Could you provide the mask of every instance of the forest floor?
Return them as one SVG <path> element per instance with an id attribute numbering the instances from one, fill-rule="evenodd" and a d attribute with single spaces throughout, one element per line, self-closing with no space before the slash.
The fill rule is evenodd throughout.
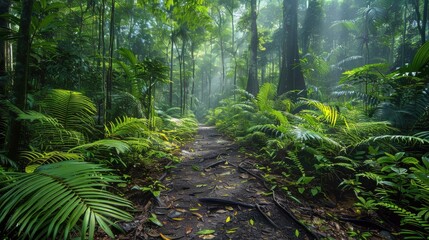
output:
<path id="1" fill-rule="evenodd" d="M 359 228 L 346 221 L 340 221 L 338 216 L 353 212 L 340 206 L 323 206 L 318 199 L 314 199 L 319 206 L 315 206 L 311 203 L 300 204 L 281 194 L 273 195 L 263 177 L 263 173 L 258 166 L 258 161 L 245 152 L 239 149 L 237 144 L 218 133 L 215 128 L 201 125 L 195 140 L 182 148 L 181 153 L 182 161 L 173 167 L 160 178 L 163 190 L 158 198 L 153 198 L 149 201 L 144 201 L 144 196 L 140 195 L 134 196 L 133 202 L 137 202 L 137 212 L 134 222 L 123 224 L 126 234 L 120 235 L 117 239 L 274 239 L 317 239 L 327 237 L 331 239 L 359 239 L 350 236 L 350 228 L 357 233 L 372 231 L 370 239 L 392 239 L 390 234 L 382 229 L 375 230 Z M 311 228 L 305 227 L 298 222 L 306 222 Z"/>

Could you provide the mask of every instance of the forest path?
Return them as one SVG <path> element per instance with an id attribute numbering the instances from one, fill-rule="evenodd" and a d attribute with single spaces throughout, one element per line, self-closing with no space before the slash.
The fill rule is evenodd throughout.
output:
<path id="1" fill-rule="evenodd" d="M 305 234 L 305 229 L 283 213 L 273 200 L 272 196 L 264 194 L 268 191 L 259 178 L 252 176 L 257 174 L 253 166 L 255 161 L 245 157 L 245 154 L 239 152 L 236 144 L 219 134 L 214 127 L 208 127 L 201 124 L 195 141 L 182 149 L 183 161 L 172 170 L 163 181 L 167 189 L 161 193 L 160 202 L 150 207 L 148 215 L 154 214 L 163 226 L 157 226 L 149 221 L 144 226 L 143 233 L 145 239 L 313 239 Z M 243 171 L 242 165 L 249 169 L 254 170 Z"/>

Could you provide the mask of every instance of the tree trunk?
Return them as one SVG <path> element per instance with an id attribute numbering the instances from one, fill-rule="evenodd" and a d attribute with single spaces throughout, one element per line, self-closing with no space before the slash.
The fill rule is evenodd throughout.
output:
<path id="1" fill-rule="evenodd" d="M 195 55 L 194 57 L 195 47 L 193 41 L 191 44 L 191 52 L 192 70 L 192 84 L 190 100 L 190 109 L 194 108 L 193 107 L 193 102 L 195 91 L 195 67 L 196 69 L 195 60 Z"/>
<path id="2" fill-rule="evenodd" d="M 278 88 L 278 96 L 286 92 L 294 90 L 298 90 L 303 91 L 298 96 L 306 96 L 306 92 L 304 91 L 306 88 L 304 79 L 303 74 L 301 70 L 299 53 L 298 44 L 298 21 L 297 17 L 298 5 L 298 0 L 283 0 L 283 32 L 285 35 L 282 45 L 282 59 L 280 72 L 280 76 Z"/>
<path id="3" fill-rule="evenodd" d="M 251 0 L 250 9 L 251 7 L 251 30 L 250 53 L 250 57 L 249 66 L 248 79 L 247 86 L 246 90 L 250 93 L 254 95 L 255 95 L 259 92 L 259 88 L 257 76 L 258 71 L 257 70 L 257 61 L 258 39 L 257 21 L 256 8 L 256 0 Z"/>
<path id="4" fill-rule="evenodd" d="M 5 86 L 7 81 L 6 76 L 7 78 L 7 59 L 6 61 L 7 56 L 6 52 L 7 48 L 7 44 L 5 40 L 2 38 L 0 38 L 0 96 L 5 94 Z M 8 13 L 9 12 L 10 4 L 11 4 L 9 0 L 0 0 L 0 16 Z M 0 28 L 7 29 L 8 27 L 8 22 L 6 18 L 0 17 Z"/>
<path id="5" fill-rule="evenodd" d="M 106 117 L 105 122 L 109 121 L 111 117 L 110 113 L 112 106 L 112 93 L 113 71 L 113 56 L 114 50 L 115 34 L 115 0 L 112 0 L 111 13 L 110 25 L 110 29 L 109 54 L 109 61 L 108 72 L 105 85 L 106 87 L 105 91 L 106 113 Z"/>
<path id="6" fill-rule="evenodd" d="M 22 110 L 26 109 L 27 88 L 29 65 L 29 58 L 31 49 L 30 34 L 30 28 L 33 4 L 35 0 L 22 0 L 22 9 L 19 27 L 19 36 L 17 44 L 17 53 L 15 75 L 14 83 L 12 89 L 12 96 L 15 98 L 11 101 L 15 106 Z M 7 143 L 6 149 L 8 157 L 14 160 L 18 159 L 22 125 L 21 122 L 16 120 L 16 113 L 10 111 L 10 122 L 8 131 L 6 145 Z"/>
<path id="7" fill-rule="evenodd" d="M 416 13 L 416 17 L 417 27 L 419 31 L 422 45 L 426 42 L 426 31 L 428 8 L 428 0 L 424 0 L 423 11 L 423 20 L 420 11 L 420 0 L 414 0 L 414 9 Z"/>
<path id="8" fill-rule="evenodd" d="M 219 42 L 221 57 L 222 72 L 221 79 L 221 93 L 224 94 L 225 88 L 225 65 L 224 42 L 222 34 L 223 25 L 222 21 L 223 21 L 221 12 L 219 8 L 217 8 L 218 12 L 219 20 L 218 28 Z"/>
<path id="9" fill-rule="evenodd" d="M 426 33 L 428 18 L 428 10 L 429 0 L 424 0 L 423 12 L 422 29 L 422 46 L 426 41 Z"/>

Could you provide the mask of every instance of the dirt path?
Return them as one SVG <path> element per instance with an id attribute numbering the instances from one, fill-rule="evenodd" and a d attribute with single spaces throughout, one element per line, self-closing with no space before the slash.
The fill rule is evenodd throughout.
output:
<path id="1" fill-rule="evenodd" d="M 161 227 L 149 222 L 144 225 L 143 238 L 148 239 L 280 239 L 311 239 L 302 227 L 282 212 L 280 208 L 275 205 L 271 195 L 263 194 L 268 192 L 261 181 L 250 174 L 241 170 L 238 166 L 252 166 L 253 160 L 248 159 L 238 151 L 238 147 L 232 142 L 223 137 L 212 127 L 200 126 L 197 139 L 182 150 L 183 161 L 174 168 L 163 181 L 168 190 L 162 192 L 159 203 L 152 205 L 149 209 L 149 216 L 154 213 L 163 226 Z M 205 230 L 206 235 L 199 232 Z M 264 212 L 265 216 L 260 212 Z"/>

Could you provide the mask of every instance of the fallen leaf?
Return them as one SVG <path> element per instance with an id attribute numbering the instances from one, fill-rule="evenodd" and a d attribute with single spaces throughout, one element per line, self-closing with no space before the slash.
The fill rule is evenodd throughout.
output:
<path id="1" fill-rule="evenodd" d="M 200 235 L 208 235 L 216 232 L 215 231 L 215 230 L 208 229 L 204 229 L 199 231 L 195 234 Z"/>
<path id="2" fill-rule="evenodd" d="M 198 208 L 190 208 L 189 211 L 198 211 L 200 209 Z"/>
<path id="3" fill-rule="evenodd" d="M 215 235 L 204 235 L 199 237 L 203 239 L 208 239 L 209 240 L 210 239 L 214 239 L 215 237 Z"/>
<path id="4" fill-rule="evenodd" d="M 231 173 L 232 172 L 228 171 L 220 174 L 218 175 L 221 176 L 231 175 Z"/>
<path id="5" fill-rule="evenodd" d="M 193 212 L 191 213 L 201 219 L 204 217 L 200 214 L 196 212 Z"/>
<path id="6" fill-rule="evenodd" d="M 183 219 L 185 218 L 180 218 L 176 217 L 178 218 L 172 218 L 172 220 L 179 221 L 185 220 Z"/>
<path id="7" fill-rule="evenodd" d="M 152 216 L 148 218 L 151 222 L 158 226 L 162 227 L 164 225 L 158 220 L 156 215 L 152 213 L 151 215 Z"/>
<path id="8" fill-rule="evenodd" d="M 187 227 L 186 230 L 186 235 L 189 235 L 192 231 L 193 229 L 191 227 Z"/>
<path id="9" fill-rule="evenodd" d="M 167 237 L 161 233 L 159 234 L 162 239 L 165 240 L 171 240 L 171 239 Z"/>
<path id="10" fill-rule="evenodd" d="M 254 220 L 252 219 L 250 219 L 249 222 L 252 227 L 254 224 Z"/>
<path id="11" fill-rule="evenodd" d="M 198 188 L 199 188 L 207 186 L 207 184 L 200 184 L 195 186 Z"/>
<path id="12" fill-rule="evenodd" d="M 220 209 L 221 210 L 217 210 L 216 213 L 222 214 L 228 212 L 226 210 Z"/>
<path id="13" fill-rule="evenodd" d="M 231 221 L 231 217 L 229 216 L 228 216 L 225 221 L 227 223 Z"/>
<path id="14" fill-rule="evenodd" d="M 243 173 L 239 175 L 240 177 L 240 178 L 244 179 L 248 179 L 249 177 L 249 175 L 245 173 Z"/>
<path id="15" fill-rule="evenodd" d="M 234 209 L 230 206 L 227 206 L 224 208 L 230 211 L 233 211 Z"/>
<path id="16" fill-rule="evenodd" d="M 238 230 L 237 226 L 236 228 L 232 228 L 226 231 L 227 234 L 231 234 L 234 233 Z"/>

